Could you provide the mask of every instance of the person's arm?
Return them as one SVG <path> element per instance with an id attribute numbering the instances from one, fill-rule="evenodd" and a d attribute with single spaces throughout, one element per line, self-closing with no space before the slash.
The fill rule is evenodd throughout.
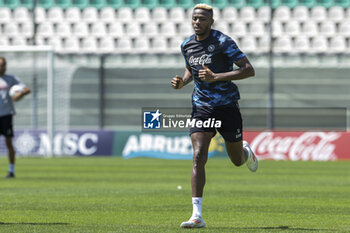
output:
<path id="1" fill-rule="evenodd" d="M 191 82 L 193 80 L 191 70 L 190 72 L 190 67 L 186 67 L 184 74 L 182 78 L 176 75 L 171 81 L 172 88 L 176 89 L 180 89 L 184 86 Z"/>
<path id="2" fill-rule="evenodd" d="M 203 70 L 199 70 L 199 78 L 203 81 L 212 82 L 216 81 L 220 81 L 239 80 L 244 79 L 255 75 L 255 71 L 253 67 L 247 58 L 248 57 L 243 57 L 235 63 L 239 68 L 235 70 L 229 72 L 221 73 L 215 73 L 213 72 L 208 68 L 204 65 L 202 65 L 204 69 Z"/>
<path id="3" fill-rule="evenodd" d="M 23 98 L 23 97 L 31 92 L 30 88 L 28 87 L 24 87 L 23 91 L 17 93 L 12 97 L 13 101 L 18 101 Z"/>

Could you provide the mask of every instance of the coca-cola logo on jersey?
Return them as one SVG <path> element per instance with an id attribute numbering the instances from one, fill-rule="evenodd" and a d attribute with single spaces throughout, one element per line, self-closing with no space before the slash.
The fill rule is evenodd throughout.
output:
<path id="1" fill-rule="evenodd" d="M 337 158 L 335 152 L 336 147 L 334 142 L 342 135 L 340 133 L 332 132 L 306 132 L 296 136 L 289 136 L 275 135 L 279 133 L 271 132 L 264 132 L 259 134 L 255 137 L 251 143 L 251 147 L 258 157 L 259 159 L 292 160 L 316 160 L 321 161 L 334 160 Z"/>
<path id="2" fill-rule="evenodd" d="M 188 61 L 190 65 L 196 66 L 194 65 L 200 65 L 204 64 L 204 65 L 212 63 L 212 54 L 203 54 L 202 56 L 198 57 L 191 56 Z"/>

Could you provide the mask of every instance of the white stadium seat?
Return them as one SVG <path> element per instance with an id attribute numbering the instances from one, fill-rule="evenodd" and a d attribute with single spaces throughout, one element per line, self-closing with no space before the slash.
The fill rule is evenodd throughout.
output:
<path id="1" fill-rule="evenodd" d="M 20 35 L 19 29 L 19 25 L 15 22 L 9 22 L 5 24 L 4 23 L 4 28 L 3 32 L 6 36 L 10 36 L 12 37 Z"/>
<path id="2" fill-rule="evenodd" d="M 150 49 L 150 42 L 148 38 L 144 37 L 138 37 L 140 38 L 136 38 L 134 42 L 133 52 L 140 53 L 145 53 L 149 51 Z"/>
<path id="3" fill-rule="evenodd" d="M 127 22 L 125 23 L 133 21 L 133 16 L 132 9 L 130 8 L 123 7 L 118 9 L 117 18 L 119 22 Z"/>
<path id="4" fill-rule="evenodd" d="M 292 41 L 290 37 L 288 36 L 281 36 L 276 39 L 274 43 L 274 51 L 277 53 L 288 53 L 292 51 Z"/>
<path id="5" fill-rule="evenodd" d="M 9 8 L 1 7 L 0 8 L 0 23 L 4 23 L 12 21 L 11 10 Z"/>
<path id="6" fill-rule="evenodd" d="M 116 17 L 115 12 L 116 11 L 112 8 L 110 7 L 106 7 L 102 9 L 101 9 L 100 13 L 99 18 L 102 22 L 108 23 L 112 23 L 115 22 Z"/>
<path id="7" fill-rule="evenodd" d="M 345 51 L 346 49 L 346 41 L 344 37 L 342 36 L 335 36 L 331 38 L 329 44 L 329 48 L 328 52 L 333 53 L 341 53 Z"/>
<path id="8" fill-rule="evenodd" d="M 82 39 L 81 44 L 81 48 L 84 53 L 96 53 L 98 52 L 97 47 L 97 42 L 95 37 L 86 37 Z"/>
<path id="9" fill-rule="evenodd" d="M 219 18 L 221 21 L 221 14 L 219 9 L 215 7 L 213 9 L 213 17 L 216 22 Z M 191 19 L 190 17 L 189 19 Z"/>
<path id="10" fill-rule="evenodd" d="M 54 34 L 54 28 L 51 22 L 44 22 L 40 24 L 39 23 L 37 30 L 37 34 L 38 36 L 47 37 L 52 37 Z"/>
<path id="11" fill-rule="evenodd" d="M 282 35 L 283 35 L 283 27 L 281 22 L 279 21 L 273 21 L 272 24 L 272 30 L 273 30 L 272 32 L 273 36 L 278 37 Z"/>
<path id="12" fill-rule="evenodd" d="M 312 37 L 318 35 L 318 27 L 316 22 L 312 21 L 308 21 L 303 23 L 301 32 L 303 32 L 300 34 Z"/>
<path id="13" fill-rule="evenodd" d="M 113 37 L 116 38 L 120 38 L 124 36 L 125 34 L 123 26 L 123 24 L 119 22 L 115 22 L 115 23 L 110 24 L 108 28 L 108 35 Z"/>
<path id="14" fill-rule="evenodd" d="M 178 37 L 174 37 L 170 38 L 169 47 L 170 51 L 174 53 L 180 53 L 181 51 L 181 45 L 184 40 L 183 37 L 182 37 L 176 36 Z"/>
<path id="15" fill-rule="evenodd" d="M 119 53 L 130 53 L 132 50 L 132 42 L 130 38 L 122 37 L 124 38 L 120 38 L 117 40 L 116 47 L 116 52 Z"/>
<path id="16" fill-rule="evenodd" d="M 58 23 L 56 26 L 55 35 L 59 36 L 60 37 L 69 37 L 72 33 L 71 29 L 70 24 L 69 24 L 65 22 L 61 22 L 63 23 Z"/>
<path id="17" fill-rule="evenodd" d="M 328 17 L 327 15 L 328 20 L 330 20 L 334 22 L 342 22 L 340 21 L 344 20 L 345 15 L 344 13 L 344 9 L 342 7 L 338 6 L 334 6 L 330 8 L 329 7 L 328 13 Z"/>
<path id="18" fill-rule="evenodd" d="M 305 6 L 297 6 L 293 9 L 292 16 L 293 20 L 301 21 L 304 22 L 308 20 L 309 18 L 309 11 L 307 7 Z"/>
<path id="19" fill-rule="evenodd" d="M 274 16 L 274 20 L 280 21 L 282 22 L 286 22 L 290 20 L 291 18 L 291 11 L 289 7 L 285 6 L 282 6 L 275 9 Z"/>
<path id="20" fill-rule="evenodd" d="M 236 8 L 231 7 L 227 7 L 222 10 L 222 20 L 223 20 L 227 22 L 232 22 L 237 19 L 238 16 Z"/>
<path id="21" fill-rule="evenodd" d="M 33 36 L 33 24 L 29 21 L 25 22 L 24 21 L 21 25 L 20 30 L 21 35 L 29 39 L 30 38 Z"/>
<path id="22" fill-rule="evenodd" d="M 336 27 L 333 21 L 323 21 L 323 23 L 322 21 L 320 25 L 319 32 L 320 34 L 326 36 L 334 36 L 336 33 Z"/>
<path id="23" fill-rule="evenodd" d="M 299 35 L 301 30 L 300 29 L 300 24 L 299 22 L 295 20 L 291 20 L 291 21 L 286 22 L 285 26 L 285 30 L 284 30 L 287 35 L 291 36 L 295 36 Z"/>
<path id="24" fill-rule="evenodd" d="M 179 25 L 179 32 L 178 34 L 185 37 L 189 37 L 190 35 L 194 34 L 191 23 L 188 21 L 186 22 L 184 22 Z"/>
<path id="25" fill-rule="evenodd" d="M 193 7 L 192 7 L 188 9 L 187 9 L 185 13 L 186 14 L 186 18 L 189 20 L 193 19 L 192 18 L 193 11 Z"/>
<path id="26" fill-rule="evenodd" d="M 57 23 L 65 21 L 64 20 L 64 14 L 62 8 L 56 7 L 52 7 L 54 8 L 49 9 L 47 15 L 48 20 L 53 23 Z"/>
<path id="27" fill-rule="evenodd" d="M 8 46 L 9 44 L 9 39 L 5 36 L 1 36 L 0 39 L 0 46 Z"/>
<path id="28" fill-rule="evenodd" d="M 41 45 L 39 46 L 44 45 L 49 45 L 48 40 L 49 42 L 49 40 L 42 37 L 36 37 L 35 41 L 36 45 Z M 54 36 L 53 38 L 55 38 Z"/>
<path id="29" fill-rule="evenodd" d="M 170 21 L 166 21 L 168 22 L 163 22 L 160 26 L 160 34 L 163 36 L 169 37 L 176 36 L 177 32 L 176 33 L 176 28 L 174 23 Z"/>
<path id="30" fill-rule="evenodd" d="M 65 15 L 65 20 L 72 23 L 80 22 L 81 20 L 81 14 L 80 9 L 79 9 L 75 7 L 71 7 L 67 9 Z"/>
<path id="31" fill-rule="evenodd" d="M 327 52 L 328 45 L 327 40 L 325 37 L 318 36 L 313 38 L 312 37 L 311 44 L 311 52 L 316 53 L 322 53 Z"/>
<path id="32" fill-rule="evenodd" d="M 315 21 L 318 22 L 325 21 L 327 19 L 327 15 L 326 10 L 324 7 L 320 6 L 316 6 L 312 8 L 311 7 L 310 14 L 310 18 Z"/>
<path id="33" fill-rule="evenodd" d="M 47 21 L 46 14 L 46 12 L 44 8 L 40 7 L 36 7 L 35 12 L 35 22 L 37 23 L 41 23 Z"/>
<path id="34" fill-rule="evenodd" d="M 339 26 L 339 30 L 338 33 L 344 36 L 349 37 L 350 35 L 350 19 L 346 20 L 345 20 L 341 22 L 340 22 Z"/>
<path id="35" fill-rule="evenodd" d="M 152 40 L 151 49 L 151 51 L 155 53 L 164 53 L 168 52 L 168 50 L 167 39 L 164 37 L 157 37 Z"/>
<path id="36" fill-rule="evenodd" d="M 134 19 L 139 22 L 141 23 L 145 23 L 150 21 L 150 17 L 151 18 L 149 9 L 145 7 L 138 7 L 135 11 L 134 15 Z"/>
<path id="37" fill-rule="evenodd" d="M 247 32 L 246 24 L 242 22 L 236 22 L 232 24 L 231 28 L 232 34 L 239 37 L 244 36 L 248 33 Z"/>
<path id="38" fill-rule="evenodd" d="M 304 36 L 299 36 L 295 38 L 293 46 L 293 50 L 298 53 L 308 53 L 310 50 L 310 41 L 308 37 Z"/>
<path id="39" fill-rule="evenodd" d="M 271 8 L 267 6 L 262 6 L 257 9 L 256 18 L 261 22 L 269 22 L 270 18 L 270 16 Z"/>
<path id="40" fill-rule="evenodd" d="M 240 47 L 245 53 L 249 53 L 256 52 L 257 47 L 256 40 L 255 38 L 250 36 L 245 36 L 247 37 L 243 37 L 240 43 Z"/>
<path id="41" fill-rule="evenodd" d="M 247 22 L 251 22 L 255 20 L 255 9 L 252 7 L 244 7 L 240 9 L 239 18 L 240 21 Z"/>
<path id="42" fill-rule="evenodd" d="M 91 24 L 91 31 L 90 35 L 92 35 L 96 37 L 101 37 L 99 38 L 106 36 L 107 34 L 106 26 L 104 22 L 100 21 L 97 21 Z"/>
<path id="43" fill-rule="evenodd" d="M 99 46 L 99 50 L 103 53 L 110 53 L 114 52 L 115 49 L 114 40 L 112 37 L 104 37 L 100 39 Z"/>
<path id="44" fill-rule="evenodd" d="M 158 31 L 158 24 L 154 22 L 149 22 L 145 24 L 143 28 L 143 35 L 147 36 L 148 37 L 152 37 L 157 36 L 159 32 Z"/>
<path id="45" fill-rule="evenodd" d="M 30 21 L 32 16 L 31 15 L 28 11 L 27 8 L 23 7 L 18 7 L 14 9 L 13 14 L 13 19 L 17 22 L 26 22 Z"/>
<path id="46" fill-rule="evenodd" d="M 54 50 L 58 52 L 61 51 L 63 46 L 62 45 L 62 39 L 58 37 L 53 37 L 49 39 L 48 40 L 48 45 L 51 45 L 54 49 Z"/>
<path id="47" fill-rule="evenodd" d="M 346 9 L 345 17 L 347 20 L 350 19 L 350 7 Z"/>
<path id="48" fill-rule="evenodd" d="M 166 9 L 161 7 L 157 7 L 159 8 L 154 8 L 152 11 L 152 21 L 157 22 L 163 22 L 167 20 L 168 20 L 168 14 Z"/>
<path id="49" fill-rule="evenodd" d="M 71 53 L 76 53 L 80 52 L 80 47 L 78 38 L 74 37 L 68 37 L 64 42 L 62 50 L 64 51 L 62 52 Z"/>
<path id="50" fill-rule="evenodd" d="M 11 45 L 16 46 L 23 46 L 27 45 L 27 42 L 25 38 L 21 36 L 17 36 L 17 37 L 12 38 L 12 42 Z"/>
<path id="51" fill-rule="evenodd" d="M 88 8 L 83 9 L 82 14 L 82 19 L 84 22 L 91 23 L 96 22 L 98 19 L 98 13 L 96 8 L 94 7 L 86 7 Z"/>
<path id="52" fill-rule="evenodd" d="M 83 22 L 78 22 L 73 25 L 73 34 L 78 37 L 85 37 L 89 35 L 89 32 L 87 23 Z"/>
<path id="53" fill-rule="evenodd" d="M 270 45 L 270 39 L 269 35 L 265 35 L 263 36 L 258 38 L 257 43 L 257 51 L 263 53 L 265 53 L 269 51 Z"/>
<path id="54" fill-rule="evenodd" d="M 127 24 L 126 23 L 126 27 L 125 34 L 128 36 L 133 37 L 137 37 L 141 35 L 141 27 L 139 23 L 135 22 L 131 22 Z"/>
<path id="55" fill-rule="evenodd" d="M 225 34 L 229 34 L 230 32 L 230 28 L 227 22 L 225 21 L 217 21 L 219 22 L 215 22 L 213 26 L 213 28 L 224 33 Z"/>
<path id="56" fill-rule="evenodd" d="M 185 20 L 185 13 L 183 8 L 177 7 L 173 7 L 175 8 L 171 8 L 169 12 L 169 19 L 174 22 L 179 23 Z"/>
<path id="57" fill-rule="evenodd" d="M 99 52 L 106 53 L 113 53 L 115 49 L 114 44 L 114 39 L 111 37 L 108 36 L 106 37 L 101 38 L 99 44 L 98 49 L 101 51 Z"/>
<path id="58" fill-rule="evenodd" d="M 252 35 L 258 37 L 263 35 L 269 32 L 265 30 L 265 28 L 264 23 L 260 21 L 256 21 L 252 22 L 249 26 L 249 33 L 247 34 Z"/>

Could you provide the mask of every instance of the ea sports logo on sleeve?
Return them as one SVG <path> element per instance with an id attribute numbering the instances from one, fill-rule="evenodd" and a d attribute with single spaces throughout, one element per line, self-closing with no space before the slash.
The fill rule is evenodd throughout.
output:
<path id="1" fill-rule="evenodd" d="M 146 129 L 157 129 L 161 128 L 161 117 L 162 113 L 159 112 L 159 110 L 158 108 L 156 112 L 148 111 L 144 111 L 143 114 L 143 128 Z"/>

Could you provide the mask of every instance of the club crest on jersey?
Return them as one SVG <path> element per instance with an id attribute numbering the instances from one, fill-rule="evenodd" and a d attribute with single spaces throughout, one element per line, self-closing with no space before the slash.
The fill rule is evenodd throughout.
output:
<path id="1" fill-rule="evenodd" d="M 215 45 L 212 44 L 208 46 L 208 50 L 209 52 L 213 52 L 215 49 Z"/>
<path id="2" fill-rule="evenodd" d="M 212 63 L 212 58 L 211 58 L 213 54 L 204 54 L 199 57 L 197 57 L 191 56 L 188 61 L 190 65 L 197 66 L 195 65 L 210 64 Z"/>

